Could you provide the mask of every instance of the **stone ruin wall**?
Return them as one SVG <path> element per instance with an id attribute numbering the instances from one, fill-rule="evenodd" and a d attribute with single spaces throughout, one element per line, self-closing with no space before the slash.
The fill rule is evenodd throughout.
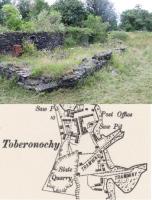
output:
<path id="1" fill-rule="evenodd" d="M 64 42 L 64 35 L 61 33 L 57 33 L 39 32 L 35 33 L 17 32 L 10 32 L 6 33 L 0 34 L 0 54 L 8 54 L 12 52 L 14 44 L 15 45 L 22 45 L 23 41 L 26 40 L 33 42 L 36 46 L 38 50 L 41 50 L 46 49 L 51 50 L 59 46 L 62 46 Z"/>
<path id="2" fill-rule="evenodd" d="M 85 58 L 82 61 L 77 67 L 77 68 L 70 72 L 55 80 L 50 77 L 46 77 L 42 76 L 38 77 L 33 77 L 30 68 L 23 68 L 19 66 L 16 66 L 12 64 L 0 63 L 0 76 L 4 76 L 5 78 L 10 79 L 17 78 L 17 84 L 29 90 L 34 90 L 38 92 L 43 92 L 47 91 L 50 92 L 55 89 L 73 87 L 81 80 L 82 80 L 88 76 L 94 74 L 94 72 L 99 70 L 103 68 L 110 60 L 112 56 L 112 51 L 108 51 L 106 52 L 102 52 L 93 56 L 93 57 L 89 59 Z M 38 50 L 46 49 L 51 50 L 64 44 L 64 35 L 60 33 L 50 33 L 44 32 L 36 33 L 14 32 L 8 33 L 0 34 L 0 54 L 7 54 L 12 53 L 14 45 L 22 45 L 23 41 L 26 40 L 33 42 L 37 46 Z M 125 52 L 126 48 L 119 48 L 113 50 L 116 52 Z"/>
<path id="3" fill-rule="evenodd" d="M 31 70 L 28 68 L 23 68 L 19 66 L 16 66 L 12 64 L 0 63 L 0 75 L 5 77 L 7 79 L 12 79 L 16 78 L 16 83 L 24 88 L 29 90 L 33 90 L 37 92 L 46 92 L 44 91 L 50 92 L 54 90 L 56 90 L 60 88 L 71 88 L 75 86 L 80 81 L 81 81 L 87 77 L 87 76 L 92 75 L 97 71 L 98 71 L 104 67 L 110 60 L 112 56 L 112 51 L 107 51 L 109 52 L 103 52 L 95 55 L 91 58 L 86 59 L 88 58 L 83 59 L 81 63 L 77 67 L 77 68 L 66 74 L 65 74 L 57 79 L 53 79 L 50 77 L 41 76 L 37 77 L 33 77 L 32 74 Z"/>

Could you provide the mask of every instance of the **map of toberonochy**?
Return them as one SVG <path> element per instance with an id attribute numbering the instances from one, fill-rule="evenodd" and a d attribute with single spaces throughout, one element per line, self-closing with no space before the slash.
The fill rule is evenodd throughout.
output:
<path id="1" fill-rule="evenodd" d="M 80 192 L 83 188 L 79 181 L 82 177 L 86 177 L 88 187 L 95 192 L 103 192 L 107 194 L 107 200 L 116 200 L 117 198 L 115 188 L 116 187 L 121 190 L 124 194 L 129 193 L 134 190 L 134 188 L 140 184 L 140 179 L 143 173 L 147 171 L 147 163 L 139 164 L 134 164 L 128 168 L 120 166 L 115 165 L 113 162 L 108 149 L 113 145 L 120 140 L 124 139 L 125 133 L 123 129 L 123 125 L 118 123 L 113 124 L 113 131 L 108 130 L 110 132 L 105 134 L 105 129 L 108 129 L 108 125 L 104 124 L 104 113 L 99 105 L 80 105 L 73 104 L 69 105 L 55 105 L 54 107 L 58 124 L 61 139 L 61 143 L 52 169 L 43 187 L 43 191 L 54 192 L 64 194 L 73 195 L 76 199 L 80 199 Z M 119 117 L 124 118 L 127 114 L 129 118 L 132 114 L 122 113 L 118 113 Z"/>

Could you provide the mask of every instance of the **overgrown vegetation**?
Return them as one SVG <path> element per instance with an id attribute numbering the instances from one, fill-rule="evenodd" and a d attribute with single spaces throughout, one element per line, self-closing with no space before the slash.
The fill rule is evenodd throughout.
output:
<path id="1" fill-rule="evenodd" d="M 34 92 L 27 91 L 15 85 L 14 82 L 0 78 L 0 103 L 80 103 L 152 103 L 152 58 L 152 32 L 152 14 L 138 6 L 130 10 L 124 11 L 121 16 L 121 20 L 119 25 L 117 25 L 117 15 L 113 6 L 110 0 L 86 0 L 86 5 L 79 0 L 57 0 L 53 5 L 49 5 L 43 0 L 22 0 L 18 1 L 4 0 L 0 0 L 0 32 L 17 31 L 35 32 L 39 31 L 56 32 L 62 32 L 65 36 L 65 46 L 52 51 L 37 51 L 35 45 L 26 41 L 23 42 L 23 46 L 24 54 L 17 58 L 9 56 L 0 55 L 0 62 L 13 63 L 25 67 L 31 67 L 34 76 L 44 75 L 56 78 L 74 69 L 81 61 L 84 58 L 92 57 L 96 53 L 108 49 L 112 49 L 114 53 L 110 64 L 95 75 L 84 80 L 83 85 L 81 83 L 76 87 L 72 89 L 62 89 L 49 94 L 42 93 L 38 94 Z M 127 52 L 119 54 L 114 51 L 122 46 L 127 46 Z"/>
<path id="2" fill-rule="evenodd" d="M 88 28 L 84 28 L 76 27 L 69 26 L 67 29 L 65 40 L 65 47 L 72 47 L 78 45 L 88 45 L 90 41 L 91 36 L 93 33 L 93 31 L 92 30 Z"/>
<path id="3" fill-rule="evenodd" d="M 127 37 L 129 37 L 127 33 L 123 31 L 113 31 L 109 33 L 109 38 L 111 39 L 115 39 L 125 41 L 129 38 Z"/>
<path id="4" fill-rule="evenodd" d="M 2 0 L 0 3 L 0 7 L 1 17 L 0 22 L 1 26 L 0 28 L 0 32 L 5 32 L 5 30 L 15 31 L 38 32 L 46 31 L 47 32 L 60 32 L 65 33 L 65 47 L 70 46 L 68 47 L 79 45 L 81 44 L 86 45 L 90 43 L 101 42 L 105 42 L 107 35 L 107 31 L 110 26 L 110 21 L 106 17 L 102 15 L 103 9 L 100 13 L 96 13 L 91 10 L 89 6 L 87 6 L 79 0 L 57 0 L 53 5 L 49 5 L 43 0 L 32 0 L 34 1 L 25 0 L 17 1 L 17 3 L 12 3 L 15 1 L 8 1 Z M 102 0 L 108 5 L 104 8 L 107 13 L 110 9 L 114 12 L 112 6 L 107 11 L 107 6 L 112 4 L 109 3 L 109 0 Z"/>
<path id="5" fill-rule="evenodd" d="M 101 18 L 97 16 L 90 14 L 87 19 L 83 23 L 83 28 L 78 27 L 74 27 L 70 26 L 67 28 L 67 33 L 65 43 L 66 46 L 84 45 L 89 45 L 87 44 L 92 43 L 101 42 L 102 43 L 106 41 L 107 36 L 107 32 L 108 24 L 102 22 Z"/>
<path id="6" fill-rule="evenodd" d="M 108 0 L 86 0 L 87 10 L 91 13 L 97 16 L 100 16 L 102 18 L 103 22 L 105 22 L 109 23 L 109 26 L 110 30 L 116 30 L 117 28 L 117 15 L 112 2 Z"/>
<path id="7" fill-rule="evenodd" d="M 81 26 L 82 23 L 85 19 L 87 15 L 84 4 L 81 1 L 77 0 L 57 0 L 53 6 L 52 8 L 60 12 L 62 16 L 62 20 L 65 25 L 76 26 Z"/>
<path id="8" fill-rule="evenodd" d="M 83 84 L 80 83 L 78 86 L 72 89 L 61 89 L 57 91 L 50 93 L 42 93 L 38 94 L 31 91 L 27 91 L 4 79 L 0 78 L 0 103 L 151 103 L 152 101 L 152 58 L 152 50 L 151 52 L 152 44 L 152 33 L 142 32 L 136 33 L 128 33 L 128 39 L 121 44 L 122 46 L 126 46 L 128 47 L 126 52 L 121 54 L 114 54 L 112 62 L 107 67 L 84 80 Z M 80 61 L 80 56 L 85 57 L 90 57 L 95 53 L 95 49 L 98 49 L 98 51 L 102 51 L 106 49 L 114 49 L 120 47 L 120 43 L 117 43 L 117 39 L 113 39 L 101 45 L 99 44 L 92 45 L 89 47 L 79 47 L 70 49 L 66 51 L 67 57 L 70 53 L 70 59 L 75 63 Z M 57 58 L 53 59 L 60 60 L 66 52 L 60 49 L 52 55 Z M 8 57 L 6 61 L 9 61 Z M 45 61 L 46 58 L 43 56 Z M 10 57 L 10 58 L 12 62 L 12 58 Z M 17 60 L 21 58 L 16 58 Z"/>
<path id="9" fill-rule="evenodd" d="M 15 30 L 13 31 L 20 30 L 21 30 L 22 22 L 22 16 L 20 14 L 19 10 L 14 6 L 10 4 L 7 4 L 3 6 L 1 10 L 3 14 L 3 21 L 4 25 L 10 29 L 11 30 Z"/>
<path id="10" fill-rule="evenodd" d="M 91 58 L 94 54 L 102 51 L 103 49 L 100 44 L 93 44 L 88 47 L 82 47 L 68 48 L 66 49 L 62 48 L 58 48 L 53 51 L 37 51 L 34 45 L 33 44 L 26 41 L 24 41 L 23 46 L 24 53 L 22 57 L 14 57 L 7 55 L 1 55 L 0 58 L 1 62 L 10 63 L 23 67 L 30 67 L 34 76 L 44 75 L 46 76 L 50 76 L 54 78 L 57 78 L 62 75 L 69 72 L 73 69 L 77 67 L 81 62 L 83 58 Z"/>
<path id="11" fill-rule="evenodd" d="M 26 55 L 31 56 L 35 55 L 36 56 L 38 52 L 37 53 L 37 49 L 35 45 L 33 45 L 35 44 L 31 42 L 26 40 L 23 40 L 23 45 L 22 43 L 23 47 L 23 53 Z"/>
<path id="12" fill-rule="evenodd" d="M 86 21 L 91 20 L 91 16 L 94 21 L 96 18 L 95 24 L 99 23 L 99 17 L 103 24 L 102 24 L 101 28 L 108 24 L 108 30 L 115 30 L 122 29 L 126 31 L 152 31 L 152 13 L 146 10 L 142 9 L 142 7 L 138 5 L 133 9 L 128 10 L 124 11 L 121 15 L 119 27 L 117 21 L 117 14 L 111 1 L 112 0 L 86 0 L 84 4 L 81 0 L 56 0 L 54 4 L 50 5 L 44 0 L 21 0 L 17 1 L 9 0 L 0 0 L 0 24 L 1 26 L 0 31 L 4 31 L 5 28 L 11 31 L 41 31 L 62 32 L 66 31 L 67 26 L 70 26 L 80 28 L 85 28 L 84 25 Z M 103 29 L 102 33 L 105 31 Z M 99 40 L 100 42 L 101 36 Z"/>
<path id="13" fill-rule="evenodd" d="M 108 24 L 102 22 L 102 21 L 101 17 L 92 15 L 90 14 L 87 19 L 88 20 L 84 21 L 84 26 L 88 28 L 92 31 L 92 36 L 91 34 L 92 40 L 91 42 L 103 42 L 105 41 L 107 36 L 107 32 Z"/>

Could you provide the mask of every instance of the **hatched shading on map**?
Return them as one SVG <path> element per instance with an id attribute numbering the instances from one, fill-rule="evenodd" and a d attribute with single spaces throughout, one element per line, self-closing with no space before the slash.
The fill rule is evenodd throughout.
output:
<path id="1" fill-rule="evenodd" d="M 120 189 L 123 193 L 129 193 L 135 188 L 139 181 L 141 176 L 147 169 L 147 164 L 140 164 L 132 166 L 129 168 L 118 166 L 113 163 L 109 153 L 108 148 L 115 143 L 123 138 L 125 133 L 122 129 L 122 126 L 115 126 L 113 132 L 104 135 L 104 129 L 101 127 L 104 127 L 103 117 L 101 109 L 99 105 L 94 105 L 90 106 L 84 105 L 56 105 L 55 108 L 61 139 L 61 143 L 60 148 L 55 161 L 53 168 L 50 173 L 43 188 L 44 191 L 47 191 L 73 195 L 76 199 L 80 199 L 80 190 L 82 186 L 80 187 L 79 179 L 83 176 L 86 176 L 87 180 L 88 187 L 94 191 L 104 191 L 107 195 L 107 199 L 112 200 L 116 200 L 115 186 Z"/>

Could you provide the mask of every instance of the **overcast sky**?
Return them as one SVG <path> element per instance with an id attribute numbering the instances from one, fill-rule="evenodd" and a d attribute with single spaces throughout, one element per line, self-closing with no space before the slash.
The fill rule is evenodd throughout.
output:
<path id="1" fill-rule="evenodd" d="M 111 0 L 114 4 L 116 10 L 119 14 L 123 11 L 127 9 L 130 9 L 136 7 L 134 6 L 138 4 L 142 5 L 143 8 L 148 10 L 152 12 L 152 0 Z M 51 4 L 56 1 L 54 0 L 45 0 Z M 84 1 L 86 0 L 81 0 Z"/>

